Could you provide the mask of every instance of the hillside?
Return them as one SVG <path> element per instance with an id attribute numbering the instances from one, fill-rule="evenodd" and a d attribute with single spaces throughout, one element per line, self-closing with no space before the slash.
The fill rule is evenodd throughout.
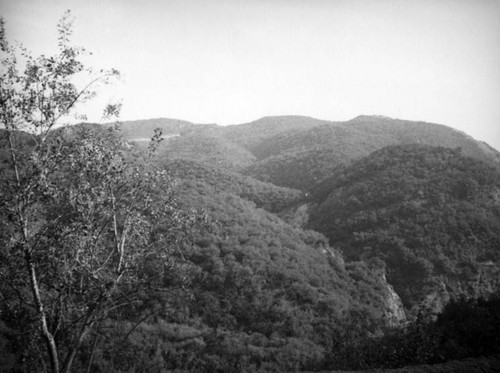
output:
<path id="1" fill-rule="evenodd" d="M 483 142 L 476 141 L 464 133 L 442 125 L 423 122 L 415 122 L 376 116 L 360 116 L 346 122 L 334 122 L 299 116 L 279 116 L 277 117 L 265 117 L 250 123 L 229 126 L 203 125 L 169 119 L 125 122 L 111 125 L 119 129 L 125 139 L 140 144 L 151 137 L 155 127 L 163 128 L 166 140 L 160 151 L 164 160 L 180 158 L 206 162 L 223 168 L 240 171 L 246 175 L 281 186 L 307 191 L 323 180 L 333 175 L 344 167 L 374 151 L 390 145 L 407 144 L 415 144 L 461 148 L 464 155 L 479 159 L 500 169 L 500 153 Z"/>
<path id="2" fill-rule="evenodd" d="M 313 187 L 316 183 L 333 175 L 339 166 L 345 166 L 358 159 L 386 146 L 401 144 L 418 144 L 462 149 L 463 154 L 482 160 L 500 169 L 500 153 L 485 144 L 474 140 L 465 134 L 445 126 L 429 123 L 404 121 L 381 117 L 361 116 L 346 122 L 325 124 L 306 129 L 283 132 L 262 141 L 252 149 L 258 161 L 247 168 L 244 173 L 280 185 L 307 190 Z"/>
<path id="3" fill-rule="evenodd" d="M 196 245 L 185 252 L 185 257 L 198 267 L 201 281 L 196 283 L 191 314 L 203 323 L 200 332 L 207 344 L 210 336 L 203 329 L 215 328 L 221 339 L 214 347 L 222 354 L 245 356 L 253 361 L 258 358 L 261 365 L 278 366 L 280 370 L 313 367 L 315 360 L 329 359 L 332 344 L 371 334 L 370 328 L 365 329 L 363 325 L 399 325 L 405 316 L 394 302 L 392 291 L 376 268 L 361 262 L 345 264 L 340 254 L 327 244 L 325 237 L 313 231 L 307 231 L 291 226 L 276 216 L 256 205 L 267 207 L 276 196 L 287 204 L 298 196 L 297 191 L 280 188 L 190 161 L 176 161 L 166 167 L 177 180 L 175 191 L 179 205 L 184 209 L 204 209 L 219 225 L 219 231 L 196 236 Z M 293 354 L 285 361 L 275 362 L 275 352 Z M 354 323 L 351 336 L 344 334 L 343 325 Z M 200 351 L 206 360 L 209 349 Z"/>
<path id="4" fill-rule="evenodd" d="M 154 119 L 118 122 L 105 124 L 105 127 L 119 129 L 122 136 L 129 141 L 148 141 L 152 136 L 156 128 L 160 128 L 165 136 L 177 136 L 181 134 L 187 133 L 195 129 L 200 127 L 200 125 L 196 125 L 190 122 L 181 120 L 165 118 L 158 118 Z"/>
<path id="5" fill-rule="evenodd" d="M 465 156 L 458 150 L 417 145 L 404 145 L 384 148 L 357 162 L 316 189 L 310 198 L 317 207 L 313 207 L 308 227 L 323 233 L 329 238 L 330 244 L 342 251 L 347 260 L 360 260 L 375 257 L 383 260 L 387 267 L 387 278 L 401 297 L 407 310 L 425 303 L 438 312 L 450 298 L 486 296 L 499 288 L 500 253 L 497 246 L 500 241 L 500 173 L 483 162 Z"/>
<path id="6" fill-rule="evenodd" d="M 385 135 L 390 132 L 393 139 L 403 144 L 419 143 L 423 145 L 440 146 L 450 148 L 460 147 L 464 155 L 482 160 L 487 163 L 493 163 L 500 162 L 500 152 L 499 152 L 483 142 L 477 141 L 465 133 L 443 125 L 425 122 L 416 122 L 405 120 L 386 118 L 388 117 L 364 116 L 359 116 L 348 122 L 349 126 L 366 134 L 366 137 Z"/>
<path id="7" fill-rule="evenodd" d="M 255 158 L 248 150 L 234 143 L 230 142 L 225 139 L 203 131 L 196 131 L 167 139 L 161 143 L 158 149 L 158 158 L 160 162 L 167 162 L 174 159 L 181 159 L 202 162 L 228 170 L 238 170 L 243 168 L 252 164 Z"/>
<path id="8" fill-rule="evenodd" d="M 256 150 L 262 142 L 274 136 L 291 131 L 308 129 L 316 126 L 323 125 L 330 122 L 309 117 L 297 116 L 275 116 L 273 117 L 264 117 L 258 120 L 248 123 L 219 128 L 220 135 L 229 140 L 247 148 L 258 157 Z"/>
<path id="9" fill-rule="evenodd" d="M 253 202 L 257 208 L 261 208 L 271 212 L 277 213 L 305 197 L 301 191 L 288 188 L 280 187 L 267 183 L 258 180 L 232 171 L 224 170 L 219 167 L 209 165 L 205 163 L 182 159 L 178 159 L 164 165 L 171 175 L 185 183 L 189 180 L 192 184 L 202 184 L 207 191 L 211 194 L 224 192 L 233 194 L 245 200 Z"/>
<path id="10" fill-rule="evenodd" d="M 162 181 L 142 184 L 152 190 L 138 225 L 155 227 L 147 235 L 137 234 L 135 240 L 162 238 L 166 244 L 146 258 L 141 268 L 141 288 L 133 305 L 105 317 L 99 324 L 99 336 L 83 342 L 81 367 L 102 371 L 150 371 L 158 366 L 173 371 L 287 371 L 341 369 L 391 368 L 497 354 L 500 277 L 500 179 L 498 152 L 458 131 L 435 124 L 362 116 L 346 122 L 329 122 L 306 117 L 266 117 L 252 123 L 223 127 L 166 119 L 105 124 L 85 124 L 56 130 L 47 152 L 65 150 L 65 162 L 78 161 L 71 150 L 81 140 L 89 158 L 94 160 L 94 142 L 104 149 L 115 149 L 113 162 L 123 162 L 129 176 L 151 170 L 151 175 L 162 175 Z M 31 310 L 15 313 L 11 301 L 0 303 L 0 346 L 6 346 L 6 357 L 0 365 L 20 360 Z M 17 136 L 18 156 L 26 163 L 38 137 L 19 132 Z M 8 246 L 16 242 L 7 234 L 12 227 L 12 214 L 0 216 L 2 247 L 0 254 L 8 258 Z M 59 167 L 57 162 L 50 165 L 57 171 L 52 184 L 65 192 L 73 167 Z M 164 132 L 153 162 L 145 169 L 149 140 L 158 126 Z M 4 138 L 0 138 L 1 172 L 9 178 L 11 158 Z M 58 213 L 59 198 L 40 200 L 49 207 L 37 210 Z M 94 181 L 78 182 L 86 173 L 72 175 L 73 184 L 92 190 Z M 0 295 L 13 294 L 9 284 L 16 279 L 5 277 L 9 282 L 0 282 Z M 167 214 L 160 220 L 154 209 L 168 202 Z M 12 270 L 4 259 L 0 276 Z M 112 182 L 96 195 L 107 197 Z M 38 175 L 36 167 L 24 170 L 20 171 Z M 85 201 L 100 211 L 91 197 Z M 47 282 L 47 295 L 53 290 Z M 92 177 L 106 176 L 100 171 Z"/>

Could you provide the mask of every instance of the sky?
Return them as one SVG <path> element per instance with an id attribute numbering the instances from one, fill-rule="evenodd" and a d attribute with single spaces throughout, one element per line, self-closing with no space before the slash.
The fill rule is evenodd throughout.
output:
<path id="1" fill-rule="evenodd" d="M 395 118 L 432 122 L 451 126 L 491 145 L 500 150 L 500 0 L 174 0 L 0 0 L 0 14 L 5 20 L 8 40 L 20 42 L 35 54 L 56 52 L 57 42 L 56 24 L 66 9 L 70 9 L 74 18 L 73 42 L 94 53 L 85 62 L 99 68 L 115 68 L 121 71 L 123 80 L 103 89 L 98 99 L 83 108 L 91 121 L 98 121 L 105 103 L 121 101 L 123 105 L 120 119 L 127 120 L 163 117 L 181 119 L 197 123 L 237 124 L 272 115 L 303 115 L 328 120 L 348 120 L 360 115 L 383 115 Z"/>

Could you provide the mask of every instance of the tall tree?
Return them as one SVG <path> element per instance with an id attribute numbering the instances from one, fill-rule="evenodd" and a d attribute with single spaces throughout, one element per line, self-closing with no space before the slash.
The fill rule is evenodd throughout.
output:
<path id="1" fill-rule="evenodd" d="M 176 250 L 175 241 L 193 225 L 194 218 L 177 210 L 171 192 L 171 181 L 166 173 L 153 167 L 135 164 L 124 155 L 124 143 L 112 133 L 71 127 L 59 128 L 66 118 L 73 113 L 79 104 L 93 97 L 97 86 L 119 76 L 116 70 L 94 72 L 84 67 L 79 58 L 85 50 L 70 45 L 71 19 L 68 11 L 59 22 L 58 54 L 34 58 L 24 49 L 13 49 L 6 40 L 3 20 L 0 24 L 1 70 L 0 100 L 1 104 L 0 121 L 3 127 L 3 144 L 8 155 L 2 168 L 0 204 L 1 245 L 0 286 L 1 316 L 16 320 L 35 320 L 37 325 L 33 347 L 27 354 L 38 353 L 41 362 L 47 361 L 45 369 L 56 373 L 70 371 L 85 339 L 98 323 L 123 306 L 133 304 L 140 288 L 149 285 L 145 276 L 152 260 L 157 261 L 155 276 L 157 285 L 162 286 L 162 277 L 172 277 L 172 273 L 187 273 L 188 266 Z M 73 78 L 83 73 L 88 74 L 89 83 L 78 89 Z M 152 140 L 148 160 L 162 136 L 157 132 Z M 110 104 L 104 114 L 116 114 L 118 107 Z M 37 341 L 44 341 L 45 349 L 38 346 Z"/>

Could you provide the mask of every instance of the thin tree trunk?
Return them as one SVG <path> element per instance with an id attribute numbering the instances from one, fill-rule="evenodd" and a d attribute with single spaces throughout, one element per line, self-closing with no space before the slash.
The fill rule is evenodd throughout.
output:
<path id="1" fill-rule="evenodd" d="M 12 136 L 13 136 L 12 131 L 15 129 L 11 129 L 9 125 L 6 124 L 7 134 L 9 145 L 9 149 L 13 164 L 16 178 L 16 183 L 17 181 L 18 186 L 20 186 L 20 178 L 17 161 L 16 155 L 14 147 L 15 147 L 13 141 L 14 143 Z"/>
<path id="2" fill-rule="evenodd" d="M 58 355 L 57 348 L 53 335 L 49 331 L 43 303 L 41 299 L 38 282 L 36 275 L 36 272 L 29 253 L 26 253 L 26 259 L 30 280 L 32 290 L 35 301 L 38 310 L 39 316 L 39 320 L 41 324 L 41 328 L 42 334 L 46 341 L 52 369 L 52 373 L 58 373 L 60 372 Z"/>
<path id="3" fill-rule="evenodd" d="M 93 359 L 97 346 L 99 339 L 100 335 L 96 334 L 92 350 L 87 369 L 86 373 L 90 373 L 91 371 Z M 99 331 L 99 326 L 97 328 Z"/>
<path id="4" fill-rule="evenodd" d="M 30 280 L 31 288 L 36 306 L 38 311 L 38 315 L 41 326 L 41 332 L 46 341 L 51 365 L 53 373 L 59 373 L 59 362 L 57 348 L 53 335 L 49 331 L 46 317 L 41 296 L 35 268 L 29 247 L 29 243 L 28 223 L 24 216 L 22 206 L 18 205 L 17 208 L 17 212 L 22 231 L 23 241 L 23 248 L 26 262 L 26 266 Z M 9 148 L 14 168 L 16 180 L 18 187 L 21 187 L 21 182 L 16 155 L 15 150 L 13 135 L 14 128 L 6 124 Z"/>
<path id="5" fill-rule="evenodd" d="M 88 308 L 87 313 L 83 322 L 78 336 L 72 345 L 64 361 L 61 371 L 61 373 L 69 373 L 71 370 L 73 362 L 84 339 L 92 328 L 96 321 L 96 314 L 98 314 L 98 308 L 102 301 L 107 298 L 105 296 L 101 296 L 97 301 L 97 306 Z M 92 355 L 93 357 L 94 351 L 93 349 Z M 92 321 L 90 320 L 95 319 Z"/>
<path id="6" fill-rule="evenodd" d="M 92 326 L 92 323 L 87 325 L 91 317 L 92 313 L 90 312 L 87 316 L 83 324 L 80 334 L 69 352 L 67 357 L 64 362 L 61 373 L 70 373 L 71 369 L 74 359 L 78 351 L 83 340 Z"/>

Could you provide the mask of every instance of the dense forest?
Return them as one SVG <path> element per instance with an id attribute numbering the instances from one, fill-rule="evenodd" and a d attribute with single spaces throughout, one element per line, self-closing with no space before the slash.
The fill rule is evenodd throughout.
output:
<path id="1" fill-rule="evenodd" d="M 498 243 L 500 239 L 500 212 L 498 203 L 500 180 L 498 172 L 493 168 L 476 159 L 463 157 L 460 150 L 416 145 L 386 147 L 359 161 L 335 177 L 324 181 L 311 196 L 314 205 L 308 225 L 328 236 L 331 245 L 340 249 L 348 261 L 374 258 L 381 259 L 386 266 L 389 281 L 394 287 L 406 308 L 418 307 L 430 294 L 441 293 L 448 298 L 459 295 L 475 298 L 483 296 L 499 285 L 498 269 L 492 264 L 499 261 Z M 439 302 L 443 299 L 433 299 Z"/>
<path id="2" fill-rule="evenodd" d="M 59 26 L 59 55 L 27 58 L 21 72 L 2 31 L 2 62 L 0 156 L 0 372 L 264 372 L 350 370 L 400 367 L 500 355 L 500 152 L 460 132 L 441 125 L 362 115 L 348 122 L 332 122 L 299 116 L 267 117 L 250 123 L 225 127 L 170 119 L 125 122 L 109 119 L 104 124 L 86 123 L 62 127 L 58 121 L 91 92 L 77 90 L 70 78 L 85 70 L 79 59 L 84 51 L 70 45 L 71 25 L 64 17 Z M 106 83 L 119 75 L 116 70 L 100 71 L 93 81 Z M 110 104 L 105 111 L 110 119 L 119 109 Z"/>

